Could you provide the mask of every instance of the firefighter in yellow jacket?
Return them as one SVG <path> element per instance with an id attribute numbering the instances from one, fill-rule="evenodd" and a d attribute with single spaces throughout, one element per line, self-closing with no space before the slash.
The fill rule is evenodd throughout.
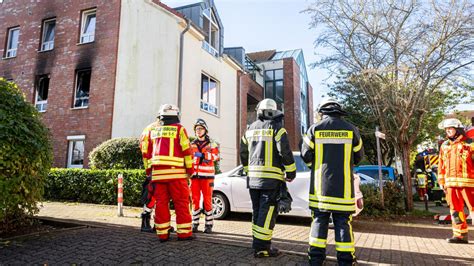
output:
<path id="1" fill-rule="evenodd" d="M 312 222 L 309 243 L 309 261 L 311 265 L 322 265 L 326 257 L 326 247 L 329 219 L 332 213 L 335 230 L 335 236 L 338 265 L 350 265 L 355 262 L 355 252 L 354 237 L 351 224 L 352 215 L 355 211 L 355 203 L 353 169 L 353 165 L 358 163 L 362 158 L 363 154 L 362 141 L 358 129 L 341 117 L 347 114 L 338 102 L 332 99 L 327 99 L 320 103 L 318 111 L 322 116 L 322 120 L 309 128 L 303 138 L 303 143 L 301 149 L 301 157 L 311 168 L 309 206 L 312 211 Z"/>

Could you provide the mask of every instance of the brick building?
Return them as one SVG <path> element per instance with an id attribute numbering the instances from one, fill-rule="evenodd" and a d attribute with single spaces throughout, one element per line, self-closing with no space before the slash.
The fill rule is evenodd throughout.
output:
<path id="1" fill-rule="evenodd" d="M 225 122 L 230 126 L 220 131 L 215 131 L 213 137 L 220 143 L 223 156 L 222 170 L 228 170 L 236 165 L 237 155 L 235 148 L 237 144 L 236 122 L 237 106 L 235 100 L 237 93 L 237 73 L 242 70 L 235 61 L 223 53 L 223 24 L 218 18 L 217 10 L 212 0 L 205 0 L 193 9 L 203 23 L 189 23 L 184 16 L 185 8 L 180 9 L 181 13 L 155 0 L 123 0 L 119 1 L 99 0 L 71 1 L 48 0 L 42 1 L 16 0 L 0 0 L 0 38 L 2 58 L 0 62 L 0 75 L 17 83 L 32 103 L 36 105 L 51 133 L 54 153 L 54 167 L 88 167 L 88 152 L 109 138 L 138 136 L 146 125 L 155 120 L 159 106 L 164 103 L 182 104 L 182 122 L 189 130 L 197 118 L 205 118 L 211 128 L 217 128 Z"/>

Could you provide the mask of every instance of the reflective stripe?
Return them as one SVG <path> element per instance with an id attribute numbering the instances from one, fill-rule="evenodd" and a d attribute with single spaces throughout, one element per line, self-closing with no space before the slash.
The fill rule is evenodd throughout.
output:
<path id="1" fill-rule="evenodd" d="M 184 234 L 192 232 L 192 230 L 190 229 L 178 229 L 175 231 L 179 234 Z"/>
<path id="2" fill-rule="evenodd" d="M 185 131 L 184 127 L 181 127 L 180 130 L 180 144 L 183 151 L 185 151 L 190 148 L 190 143 L 188 138 L 186 134 L 185 135 Z"/>
<path id="3" fill-rule="evenodd" d="M 353 132 L 348 130 L 319 130 L 315 132 L 315 139 L 352 139 L 353 137 Z"/>
<path id="4" fill-rule="evenodd" d="M 303 138 L 304 143 L 310 147 L 312 149 L 314 149 L 314 142 L 305 134 Z"/>
<path id="5" fill-rule="evenodd" d="M 281 175 L 283 175 L 283 171 L 280 168 L 271 166 L 267 166 L 251 165 L 252 166 L 248 166 L 248 170 L 251 171 L 262 172 L 262 171 L 266 172 L 270 172 L 277 173 Z"/>
<path id="6" fill-rule="evenodd" d="M 286 173 L 287 172 L 292 172 L 296 171 L 296 165 L 297 164 L 293 163 L 289 165 L 284 165 Z"/>
<path id="7" fill-rule="evenodd" d="M 315 139 L 315 143 L 318 144 L 347 144 L 352 143 L 352 139 L 344 139 L 338 138 L 332 139 L 327 138 L 323 139 Z"/>
<path id="8" fill-rule="evenodd" d="M 337 251 L 348 252 L 355 252 L 355 249 L 354 242 L 336 242 L 336 249 Z"/>
<path id="9" fill-rule="evenodd" d="M 152 175 L 152 180 L 159 180 L 176 179 L 181 179 L 189 177 L 186 175 L 188 174 L 175 174 L 173 175 Z"/>
<path id="10" fill-rule="evenodd" d="M 213 171 L 215 170 L 214 166 L 207 166 L 199 165 L 199 170 L 210 171 L 212 170 Z M 195 166 L 197 166 L 196 164 Z"/>
<path id="11" fill-rule="evenodd" d="M 247 145 L 248 143 L 246 138 L 245 137 L 244 135 L 241 139 L 244 144 Z"/>
<path id="12" fill-rule="evenodd" d="M 275 141 L 279 142 L 280 141 L 283 134 L 287 133 L 286 129 L 285 128 L 281 128 L 278 132 L 275 137 Z"/>
<path id="13" fill-rule="evenodd" d="M 309 245 L 312 246 L 322 248 L 326 248 L 327 239 L 313 238 L 315 237 L 310 236 L 309 241 Z"/>
<path id="14" fill-rule="evenodd" d="M 277 179 L 283 181 L 284 181 L 284 177 L 282 175 L 271 173 L 252 172 L 249 172 L 248 175 L 249 177 L 260 178 L 266 178 Z"/>
<path id="15" fill-rule="evenodd" d="M 344 147 L 344 159 L 343 163 L 344 169 L 344 199 L 350 199 L 352 193 L 353 187 L 352 183 L 353 177 L 351 174 L 351 164 L 352 146 L 352 142 L 348 143 L 350 144 L 345 144 Z"/>
<path id="16" fill-rule="evenodd" d="M 353 148 L 353 151 L 356 152 L 360 151 L 362 147 L 363 143 L 361 138 L 359 138 L 359 144 Z"/>
<path id="17" fill-rule="evenodd" d="M 169 144 L 169 153 L 168 153 L 170 157 L 174 157 L 174 139 L 170 139 Z"/>
<path id="18" fill-rule="evenodd" d="M 154 170 L 152 171 L 152 175 L 161 175 L 165 174 L 180 173 L 186 173 L 185 169 L 181 168 L 176 169 L 176 168 L 174 169 L 170 169 L 158 170 Z"/>
<path id="19" fill-rule="evenodd" d="M 332 203 L 347 204 L 355 204 L 355 198 L 351 198 L 345 199 L 334 197 L 318 195 L 311 195 L 310 194 L 309 199 L 315 201 L 320 201 Z"/>
<path id="20" fill-rule="evenodd" d="M 320 202 L 315 202 L 310 200 L 309 205 L 310 207 L 327 210 L 331 210 L 342 211 L 351 212 L 355 211 L 355 205 L 347 205 L 347 206 L 335 204 Z"/>
<path id="21" fill-rule="evenodd" d="M 267 235 L 259 233 L 260 232 L 253 231 L 253 236 L 258 239 L 262 240 L 267 241 L 271 240 L 272 236 L 271 235 Z"/>
<path id="22" fill-rule="evenodd" d="M 270 223 L 272 219 L 273 213 L 275 206 L 270 206 L 269 211 L 268 211 L 264 226 L 265 229 L 268 229 L 270 227 Z"/>
<path id="23" fill-rule="evenodd" d="M 170 226 L 170 222 L 165 223 L 159 224 L 155 223 L 155 226 L 158 228 L 164 228 Z"/>
<path id="24" fill-rule="evenodd" d="M 182 163 L 184 162 L 184 158 L 172 156 L 159 155 L 155 155 L 151 160 L 153 162 L 162 160 L 165 161 L 179 162 Z"/>
<path id="25" fill-rule="evenodd" d="M 184 157 L 185 167 L 188 169 L 192 168 L 193 160 L 191 155 L 187 155 L 185 156 Z"/>
<path id="26" fill-rule="evenodd" d="M 188 228 L 192 226 L 192 223 L 186 223 L 182 224 L 177 224 L 177 228 L 179 229 L 180 228 Z"/>
<path id="27" fill-rule="evenodd" d="M 272 235 L 273 231 L 274 230 L 267 229 L 254 224 L 252 224 L 252 230 L 253 230 L 263 233 L 263 234 Z"/>

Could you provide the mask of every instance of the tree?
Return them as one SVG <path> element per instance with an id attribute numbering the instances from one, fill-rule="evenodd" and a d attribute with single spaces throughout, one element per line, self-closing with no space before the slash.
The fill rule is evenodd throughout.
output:
<path id="1" fill-rule="evenodd" d="M 0 196 L 0 233 L 25 224 L 27 215 L 32 215 L 38 211 L 37 204 L 42 198 L 45 179 L 50 169 L 52 162 L 52 150 L 48 130 L 43 124 L 37 111 L 33 105 L 26 100 L 23 94 L 15 84 L 0 77 Z"/>
<path id="2" fill-rule="evenodd" d="M 341 71 L 349 76 L 350 83 L 356 86 L 364 96 L 382 130 L 402 156 L 404 173 L 404 182 L 409 210 L 413 209 L 409 163 L 410 151 L 419 137 L 425 117 L 430 113 L 439 111 L 439 102 L 443 107 L 459 99 L 460 95 L 468 90 L 462 85 L 472 80 L 470 72 L 473 61 L 474 40 L 473 35 L 474 21 L 473 2 L 468 0 L 420 2 L 413 0 L 370 0 L 366 1 L 332 0 L 318 0 L 305 11 L 312 16 L 312 27 L 322 27 L 322 33 L 315 39 L 315 45 L 331 49 L 332 53 L 322 56 L 321 60 L 313 65 L 324 67 L 335 73 Z"/>

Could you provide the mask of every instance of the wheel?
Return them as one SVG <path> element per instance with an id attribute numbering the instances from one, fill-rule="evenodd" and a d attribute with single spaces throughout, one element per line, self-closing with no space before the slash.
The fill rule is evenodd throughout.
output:
<path id="1" fill-rule="evenodd" d="M 212 199 L 213 211 L 214 219 L 223 219 L 227 216 L 230 211 L 230 205 L 228 200 L 224 194 L 217 192 L 215 194 L 214 192 Z"/>

